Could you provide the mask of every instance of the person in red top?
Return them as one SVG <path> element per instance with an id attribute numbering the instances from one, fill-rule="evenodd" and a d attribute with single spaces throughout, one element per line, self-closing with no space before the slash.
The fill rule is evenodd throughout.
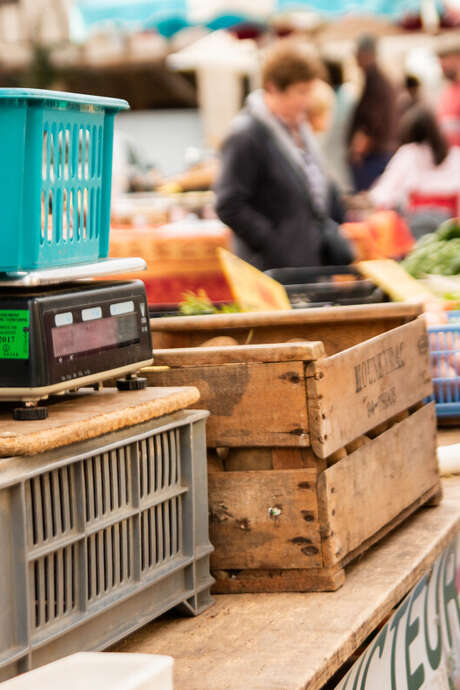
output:
<path id="1" fill-rule="evenodd" d="M 437 112 L 439 121 L 444 134 L 450 146 L 460 146 L 460 43 L 458 47 L 451 47 L 439 53 L 439 56 L 444 76 L 448 82 L 441 96 Z"/>

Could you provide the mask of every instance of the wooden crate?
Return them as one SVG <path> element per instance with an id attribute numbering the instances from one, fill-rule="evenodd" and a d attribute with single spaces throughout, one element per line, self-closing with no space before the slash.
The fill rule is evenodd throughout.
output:
<path id="1" fill-rule="evenodd" d="M 355 333 L 352 326 L 341 341 L 354 344 L 329 355 L 328 347 L 320 341 L 220 347 L 174 348 L 156 352 L 155 364 L 171 368 L 150 374 L 150 382 L 161 386 L 195 385 L 201 392 L 199 405 L 212 411 L 207 430 L 211 540 L 216 548 L 211 561 L 218 592 L 297 591 L 334 590 L 344 582 L 344 566 L 424 503 L 438 500 L 440 488 L 436 457 L 436 423 L 433 404 L 422 404 L 432 390 L 427 337 L 424 320 L 415 317 L 418 311 L 412 307 L 412 318 L 408 313 L 400 314 L 401 325 L 394 327 L 395 311 L 389 320 L 393 327 L 385 331 L 386 318 L 373 324 L 359 323 Z M 354 342 L 365 329 L 381 332 L 361 342 Z"/>
<path id="2" fill-rule="evenodd" d="M 412 304 L 383 303 L 379 304 L 322 308 L 301 309 L 268 313 L 242 313 L 187 317 L 173 317 L 155 318 L 150 320 L 154 349 L 165 349 L 201 346 L 210 339 L 223 336 L 229 336 L 235 339 L 239 345 L 253 344 L 279 343 L 289 341 L 291 338 L 323 342 L 326 353 L 330 356 L 414 319 L 421 313 L 421 306 Z"/>

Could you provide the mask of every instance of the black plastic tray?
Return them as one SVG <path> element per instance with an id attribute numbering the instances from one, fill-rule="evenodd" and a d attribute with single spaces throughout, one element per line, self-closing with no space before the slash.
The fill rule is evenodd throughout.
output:
<path id="1" fill-rule="evenodd" d="M 301 307 L 310 306 L 314 302 L 315 306 L 338 305 L 352 305 L 385 302 L 388 296 L 370 280 L 366 279 L 353 280 L 342 282 L 332 282 L 332 275 L 348 275 L 359 278 L 360 274 L 357 269 L 351 266 L 329 266 L 324 267 L 286 268 L 267 270 L 266 274 L 284 285 L 289 298 L 294 307 Z"/>

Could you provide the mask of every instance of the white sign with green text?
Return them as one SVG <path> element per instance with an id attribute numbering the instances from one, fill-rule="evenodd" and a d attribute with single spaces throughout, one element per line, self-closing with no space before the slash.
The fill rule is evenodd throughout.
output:
<path id="1" fill-rule="evenodd" d="M 436 561 L 431 571 L 425 575 L 403 601 L 363 654 L 336 688 L 336 690 L 417 690 L 421 688 L 428 690 L 460 690 L 460 535 L 458 535 Z"/>

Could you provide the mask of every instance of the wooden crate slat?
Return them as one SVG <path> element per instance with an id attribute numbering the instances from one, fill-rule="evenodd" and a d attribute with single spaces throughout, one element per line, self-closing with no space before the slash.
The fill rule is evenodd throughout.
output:
<path id="1" fill-rule="evenodd" d="M 261 344 L 241 346 L 217 346 L 213 347 L 207 346 L 196 348 L 174 348 L 155 351 L 155 365 L 175 367 L 200 366 L 207 366 L 232 363 L 265 362 L 308 361 L 313 361 L 325 355 L 323 343 L 318 341 L 311 342 L 290 343 L 292 344 L 277 343 L 270 345 Z"/>
<path id="2" fill-rule="evenodd" d="M 212 568 L 223 569 L 313 568 L 322 566 L 321 543 L 319 531 L 316 489 L 317 471 L 310 469 L 210 473 L 208 478 L 210 511 L 210 540 L 216 548 L 211 557 Z"/>
<path id="3" fill-rule="evenodd" d="M 315 467 L 318 471 L 322 468 L 323 462 L 315 456 L 311 448 L 272 448 L 272 461 L 273 469 L 277 470 L 288 469 L 299 469 L 309 467 Z"/>
<path id="4" fill-rule="evenodd" d="M 277 363 L 256 363 L 180 368 L 155 373 L 148 379 L 152 385 L 169 386 L 193 381 L 193 385 L 199 389 L 201 397 L 197 407 L 210 410 L 211 414 L 207 424 L 207 443 L 208 447 L 229 446 L 309 446 L 307 402 L 306 404 L 304 362 L 281 362 Z"/>
<path id="5" fill-rule="evenodd" d="M 364 305 L 355 305 L 336 307 L 328 307 L 297 309 L 290 311 L 233 313 L 213 315 L 166 317 L 151 319 L 150 324 L 153 331 L 193 331 L 197 329 L 208 331 L 218 328 L 235 328 L 247 326 L 252 327 L 267 325 L 313 323 L 332 322 L 369 321 L 375 319 L 404 318 L 416 318 L 423 310 L 420 304 L 400 303 L 393 302 Z"/>
<path id="6" fill-rule="evenodd" d="M 307 385 L 311 440 L 312 447 L 318 456 L 324 458 L 392 416 L 401 412 L 432 393 L 428 342 L 424 319 L 418 319 L 340 353 L 311 364 L 307 368 Z"/>
<path id="7" fill-rule="evenodd" d="M 323 548 L 324 564 L 329 567 L 341 561 L 367 539 L 376 533 L 422 495 L 439 484 L 436 454 L 436 432 L 434 403 L 425 406 L 366 445 L 320 474 L 318 481 L 318 498 L 322 531 L 324 537 Z"/>
<path id="8" fill-rule="evenodd" d="M 226 571 L 213 570 L 212 573 L 216 580 L 211 591 L 216 594 L 230 594 L 276 592 L 313 592 L 336 591 L 345 583 L 345 570 L 338 565 L 333 568 L 315 568 L 268 570 L 242 570 L 230 574 Z"/>

